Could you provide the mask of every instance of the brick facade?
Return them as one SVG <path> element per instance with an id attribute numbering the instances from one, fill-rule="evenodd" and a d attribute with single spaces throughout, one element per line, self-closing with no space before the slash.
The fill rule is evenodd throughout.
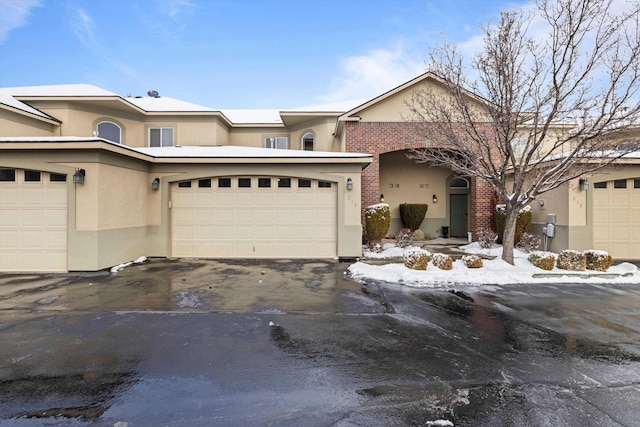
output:
<path id="1" fill-rule="evenodd" d="M 426 146 L 416 130 L 416 124 L 408 122 L 362 122 L 346 121 L 345 126 L 345 143 L 347 152 L 359 152 L 373 154 L 373 162 L 362 172 L 362 208 L 378 203 L 380 195 L 379 177 L 380 169 L 380 154 L 415 148 L 421 148 Z M 484 228 L 494 229 L 495 219 L 495 193 L 488 184 L 480 180 L 472 179 L 470 191 L 471 207 L 471 218 L 470 231 L 476 232 Z"/>

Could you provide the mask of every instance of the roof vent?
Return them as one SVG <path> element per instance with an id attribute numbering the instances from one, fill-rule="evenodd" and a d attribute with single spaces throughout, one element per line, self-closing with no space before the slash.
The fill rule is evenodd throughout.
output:
<path id="1" fill-rule="evenodd" d="M 148 94 L 149 97 L 158 98 L 160 97 L 158 92 L 154 90 L 149 90 L 147 94 Z"/>

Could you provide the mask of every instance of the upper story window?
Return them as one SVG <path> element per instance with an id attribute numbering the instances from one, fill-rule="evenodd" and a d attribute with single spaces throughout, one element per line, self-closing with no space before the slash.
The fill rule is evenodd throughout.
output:
<path id="1" fill-rule="evenodd" d="M 149 129 L 149 147 L 165 147 L 174 145 L 174 132 L 173 128 L 169 127 L 153 127 Z"/>
<path id="2" fill-rule="evenodd" d="M 518 157 L 521 157 L 524 153 L 528 143 L 528 138 L 518 137 L 511 139 L 511 145 L 514 155 Z"/>
<path id="3" fill-rule="evenodd" d="M 120 144 L 121 142 L 121 130 L 120 126 L 112 122 L 108 121 L 104 121 L 97 124 L 97 136 L 104 139 Z"/>
<path id="4" fill-rule="evenodd" d="M 288 138 L 286 137 L 280 136 L 277 136 L 273 137 L 266 137 L 265 140 L 265 148 L 282 149 L 287 149 L 288 147 Z"/>
<path id="5" fill-rule="evenodd" d="M 313 133 L 311 132 L 307 132 L 302 136 L 301 145 L 301 149 L 305 151 L 313 151 L 314 149 L 314 142 L 315 138 Z"/>

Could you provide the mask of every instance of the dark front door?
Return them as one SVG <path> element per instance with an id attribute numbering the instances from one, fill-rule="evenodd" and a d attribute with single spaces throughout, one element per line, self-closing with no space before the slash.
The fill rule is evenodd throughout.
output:
<path id="1" fill-rule="evenodd" d="M 450 237 L 467 237 L 467 217 L 468 213 L 467 206 L 467 202 L 468 194 L 450 194 Z"/>

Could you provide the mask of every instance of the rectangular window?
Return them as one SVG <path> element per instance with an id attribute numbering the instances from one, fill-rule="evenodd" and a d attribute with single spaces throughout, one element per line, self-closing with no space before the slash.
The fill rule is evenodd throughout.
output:
<path id="1" fill-rule="evenodd" d="M 50 173 L 50 182 L 66 182 L 67 175 L 66 174 Z"/>
<path id="2" fill-rule="evenodd" d="M 331 182 L 321 181 L 319 181 L 318 184 L 318 188 L 331 188 Z"/>
<path id="3" fill-rule="evenodd" d="M 211 179 L 202 179 L 198 180 L 198 187 L 201 188 L 211 188 Z"/>
<path id="4" fill-rule="evenodd" d="M 520 157 L 524 154 L 528 142 L 528 138 L 516 137 L 511 140 L 511 146 L 515 156 Z"/>
<path id="5" fill-rule="evenodd" d="M 614 189 L 626 189 L 627 187 L 627 181 L 626 179 L 622 179 L 620 180 L 614 180 Z"/>
<path id="6" fill-rule="evenodd" d="M 298 187 L 301 188 L 311 188 L 311 180 L 307 179 L 298 179 Z"/>
<path id="7" fill-rule="evenodd" d="M 182 181 L 184 182 L 179 182 L 178 185 L 179 188 L 191 188 L 191 181 Z"/>
<path id="8" fill-rule="evenodd" d="M 4 182 L 10 181 L 14 181 L 16 180 L 15 175 L 15 169 L 0 169 L 0 181 L 6 181 Z"/>
<path id="9" fill-rule="evenodd" d="M 230 188 L 231 186 L 231 178 L 218 178 L 218 188 Z"/>
<path id="10" fill-rule="evenodd" d="M 271 178 L 258 178 L 258 187 L 261 188 L 270 188 L 271 186 Z"/>
<path id="11" fill-rule="evenodd" d="M 41 178 L 41 173 L 40 171 L 26 170 L 24 172 L 24 176 L 25 182 L 40 182 Z"/>
<path id="12" fill-rule="evenodd" d="M 173 146 L 173 128 L 167 127 L 160 127 L 156 128 L 149 128 L 149 147 L 162 147 Z"/>
<path id="13" fill-rule="evenodd" d="M 640 189 L 640 178 L 634 178 L 634 189 Z"/>
<path id="14" fill-rule="evenodd" d="M 595 183 L 594 184 L 594 188 L 597 189 L 606 189 L 607 187 L 607 182 L 597 182 Z"/>
<path id="15" fill-rule="evenodd" d="M 278 188 L 290 188 L 291 186 L 291 178 L 279 178 L 278 181 Z"/>
<path id="16" fill-rule="evenodd" d="M 250 188 L 251 186 L 251 178 L 238 178 L 238 187 L 241 188 Z"/>
<path id="17" fill-rule="evenodd" d="M 288 147 L 288 137 L 277 136 L 275 137 L 266 137 L 265 140 L 265 147 L 267 148 L 278 149 L 287 149 Z"/>

